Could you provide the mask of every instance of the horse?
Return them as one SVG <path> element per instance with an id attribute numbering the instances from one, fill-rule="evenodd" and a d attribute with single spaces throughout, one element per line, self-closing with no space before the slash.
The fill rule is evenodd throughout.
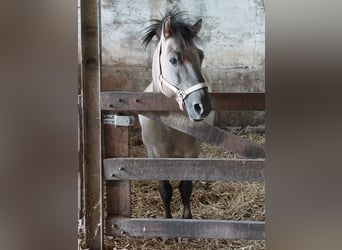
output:
<path id="1" fill-rule="evenodd" d="M 204 55 L 203 51 L 197 47 L 194 41 L 202 26 L 202 19 L 200 19 L 194 24 L 187 23 L 183 12 L 169 12 L 160 20 L 152 19 L 153 23 L 147 28 L 142 43 L 146 48 L 154 36 L 158 37 L 158 42 L 156 48 L 153 54 L 152 71 L 152 81 L 143 92 L 154 92 L 161 93 L 169 98 L 175 98 L 181 111 L 193 122 L 197 122 L 207 118 L 212 109 L 212 104 L 209 93 L 209 85 L 201 68 Z M 199 154 L 199 142 L 193 137 L 185 134 L 139 114 L 142 140 L 146 148 L 148 157 L 153 158 L 197 158 Z M 192 219 L 190 199 L 193 187 L 192 181 L 186 180 L 181 180 L 179 184 L 179 189 L 183 206 L 183 213 L 182 218 L 187 219 Z M 172 218 L 170 204 L 173 193 L 172 187 L 169 180 L 161 180 L 159 183 L 159 191 L 163 206 L 165 218 Z"/>

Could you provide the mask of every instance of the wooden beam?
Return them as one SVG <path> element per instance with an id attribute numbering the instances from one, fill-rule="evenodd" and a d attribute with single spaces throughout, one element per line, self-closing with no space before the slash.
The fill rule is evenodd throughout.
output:
<path id="1" fill-rule="evenodd" d="M 130 217 L 131 213 L 130 185 L 130 181 L 126 180 L 115 180 L 111 179 L 111 180 L 104 178 L 110 181 L 106 181 L 106 196 L 107 212 L 107 216 L 123 216 Z M 124 127 L 118 126 L 108 125 L 104 125 L 104 137 L 105 157 L 129 157 L 129 138 L 128 127 L 122 126 Z M 106 159 L 103 160 L 105 163 Z"/>
<path id="2" fill-rule="evenodd" d="M 237 154 L 243 157 L 250 158 L 265 158 L 265 153 L 264 148 L 260 145 L 232 134 L 219 128 L 213 126 L 203 121 L 196 122 L 192 122 L 184 115 L 178 112 L 171 112 L 167 113 L 163 112 L 139 112 L 143 115 L 149 118 L 160 122 L 170 127 L 178 130 L 184 133 L 192 136 L 198 139 L 203 142 L 209 143 L 213 145 L 218 146 L 226 150 Z"/>
<path id="3" fill-rule="evenodd" d="M 84 208 L 85 248 L 92 249 L 103 249 L 102 192 L 102 180 L 101 121 L 100 95 L 101 69 L 100 11 L 97 0 L 81 0 L 81 17 L 82 51 L 83 95 L 83 102 L 84 114 L 83 118 L 84 124 L 84 168 L 83 172 Z"/>
<path id="4" fill-rule="evenodd" d="M 189 158 L 185 159 L 179 158 L 112 158 L 104 160 L 104 178 L 107 180 L 187 180 L 198 180 L 215 181 L 219 180 L 226 181 L 237 181 L 264 182 L 264 174 L 265 160 L 227 159 L 207 159 Z"/>
<path id="5" fill-rule="evenodd" d="M 159 93 L 123 92 L 101 92 L 101 106 L 102 110 L 115 111 L 179 111 L 178 104 L 174 99 L 165 97 L 165 96 Z M 210 93 L 213 105 L 213 110 L 251 110 L 256 111 L 261 110 L 265 110 L 265 93 Z"/>
<path id="6" fill-rule="evenodd" d="M 201 238 L 224 239 L 256 240 L 265 240 L 265 223 L 258 221 L 234 221 L 222 220 L 172 219 L 139 219 L 108 218 L 106 222 L 106 226 L 109 230 L 110 235 L 117 236 L 131 236 L 154 237 L 159 237 L 176 238 L 180 237 L 185 238 Z"/>

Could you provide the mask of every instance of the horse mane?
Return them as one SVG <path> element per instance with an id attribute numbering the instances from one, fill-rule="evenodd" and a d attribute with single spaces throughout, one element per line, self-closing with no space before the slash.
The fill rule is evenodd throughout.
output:
<path id="1" fill-rule="evenodd" d="M 145 29 L 145 34 L 142 39 L 142 45 L 144 46 L 145 50 L 155 35 L 157 36 L 159 41 L 161 35 L 162 25 L 165 19 L 169 16 L 171 16 L 171 27 L 175 33 L 181 41 L 182 46 L 187 47 L 192 45 L 195 37 L 196 39 L 197 31 L 193 27 L 188 21 L 185 11 L 178 11 L 172 10 L 165 13 L 163 18 L 159 20 L 157 19 L 151 19 L 152 24 Z"/>

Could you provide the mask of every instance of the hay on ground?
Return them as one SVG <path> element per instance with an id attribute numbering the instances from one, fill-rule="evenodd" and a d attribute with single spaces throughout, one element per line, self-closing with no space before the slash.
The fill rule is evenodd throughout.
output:
<path id="1" fill-rule="evenodd" d="M 193 219 L 215 219 L 236 220 L 265 221 L 265 185 L 261 183 L 235 182 L 211 181 L 213 182 L 201 181 L 194 181 L 193 193 L 191 198 Z M 206 239 L 193 239 L 186 243 L 181 239 L 169 239 L 165 241 L 159 238 L 155 238 L 145 239 L 141 237 L 120 237 L 114 238 L 106 235 L 105 240 L 105 250 L 120 249 L 173 249 L 233 249 L 260 250 L 265 249 L 265 240 L 260 240 L 256 241 L 236 240 Z M 132 181 L 131 185 L 132 217 L 141 218 L 159 218 L 163 217 L 163 210 L 158 190 L 158 185 L 157 181 Z M 140 131 L 137 126 L 130 129 L 130 151 L 131 157 L 146 157 L 146 152 L 141 140 Z M 238 158 L 233 154 L 211 145 L 202 143 L 201 148 L 200 158 Z M 172 213 L 174 218 L 181 218 L 182 214 L 182 207 L 180 195 L 178 191 L 178 181 L 171 181 L 173 189 L 173 197 L 171 205 Z M 259 144 L 264 145 L 265 141 L 265 137 L 264 133 L 255 133 L 251 132 L 242 134 L 240 131 L 235 132 L 244 138 L 254 141 Z"/>

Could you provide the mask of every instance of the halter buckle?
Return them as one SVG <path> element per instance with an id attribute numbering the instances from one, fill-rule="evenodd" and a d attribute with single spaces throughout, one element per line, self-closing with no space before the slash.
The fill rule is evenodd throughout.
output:
<path id="1" fill-rule="evenodd" d="M 187 95 L 185 92 L 185 91 L 179 89 L 179 91 L 178 89 L 176 93 L 179 99 L 183 100 Z"/>

